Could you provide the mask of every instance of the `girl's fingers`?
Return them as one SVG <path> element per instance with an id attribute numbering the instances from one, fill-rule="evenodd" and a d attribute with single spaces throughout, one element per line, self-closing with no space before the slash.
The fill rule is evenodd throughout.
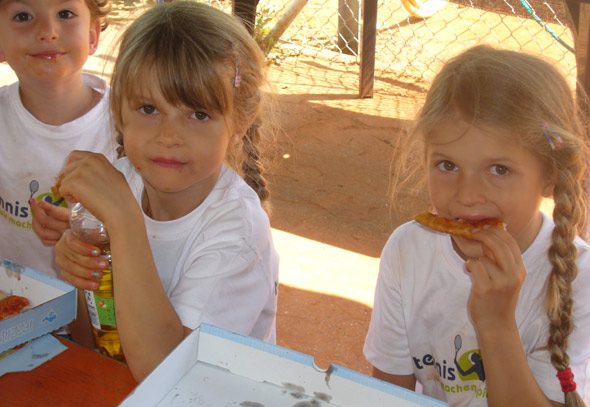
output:
<path id="1" fill-rule="evenodd" d="M 34 198 L 30 200 L 31 209 L 33 214 L 33 230 L 46 246 L 54 246 L 62 235 L 63 231 L 69 227 L 69 210 L 66 208 L 58 208 L 46 202 L 37 202 Z"/>
<path id="2" fill-rule="evenodd" d="M 39 208 L 42 209 L 49 218 L 61 224 L 69 224 L 69 220 L 70 210 L 64 207 L 60 207 L 44 201 L 40 201 L 38 204 Z"/>
<path id="3" fill-rule="evenodd" d="M 519 247 L 515 239 L 505 230 L 498 228 L 489 228 L 491 229 L 481 231 L 474 233 L 473 238 L 480 241 L 483 246 L 484 256 L 490 259 L 493 263 L 497 264 L 499 272 L 520 271 L 524 269 L 524 264 L 522 260 L 522 255 Z"/>
<path id="4" fill-rule="evenodd" d="M 101 252 L 100 248 L 85 242 L 75 237 L 71 230 L 64 232 L 67 247 L 74 253 L 72 254 L 76 256 L 74 260 L 85 267 L 92 268 L 100 268 L 102 269 L 108 267 L 108 263 L 104 258 L 100 257 Z"/>
<path id="5" fill-rule="evenodd" d="M 98 287 L 98 282 L 102 276 L 102 270 L 108 268 L 108 263 L 105 258 L 98 257 L 99 252 L 97 248 L 91 245 L 86 244 L 73 236 L 70 230 L 67 230 L 58 242 L 56 246 L 56 263 L 61 270 L 62 278 L 66 281 L 79 288 L 94 290 Z"/>
<path id="6" fill-rule="evenodd" d="M 99 280 L 93 278 L 89 279 L 83 278 L 73 274 L 61 270 L 61 276 L 63 280 L 80 289 L 93 291 L 98 289 L 99 284 Z"/>
<path id="7" fill-rule="evenodd" d="M 484 265 L 481 259 L 470 259 L 465 262 L 467 270 L 472 274 L 474 281 L 474 287 L 478 287 L 483 284 L 488 286 L 491 282 L 491 278 L 489 273 L 487 269 Z"/>

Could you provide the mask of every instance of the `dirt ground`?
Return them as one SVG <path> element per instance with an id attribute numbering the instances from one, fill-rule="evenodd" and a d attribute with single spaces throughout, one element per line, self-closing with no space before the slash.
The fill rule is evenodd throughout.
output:
<path id="1" fill-rule="evenodd" d="M 270 68 L 270 76 L 278 89 L 284 133 L 279 141 L 280 156 L 284 156 L 275 168 L 271 168 L 273 214 L 271 222 L 273 228 L 299 237 L 292 243 L 312 246 L 310 250 L 301 251 L 290 245 L 283 246 L 283 235 L 275 235 L 281 257 L 281 282 L 277 320 L 279 344 L 315 356 L 317 363 L 325 368 L 330 362 L 369 374 L 370 368 L 361 351 L 368 327 L 380 252 L 393 228 L 406 219 L 393 216 L 389 202 L 388 184 L 395 137 L 406 125 L 423 93 L 414 85 L 377 77 L 373 99 L 358 99 L 358 72 L 356 67 L 336 64 L 300 56 L 295 61 L 287 60 Z M 408 205 L 407 215 L 413 212 L 412 205 Z M 307 260 L 301 265 L 303 255 Z M 319 246 L 326 250 L 312 249 Z"/>

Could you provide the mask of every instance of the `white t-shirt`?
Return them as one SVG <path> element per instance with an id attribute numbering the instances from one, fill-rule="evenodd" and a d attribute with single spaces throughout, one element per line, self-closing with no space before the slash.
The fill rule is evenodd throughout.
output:
<path id="1" fill-rule="evenodd" d="M 149 240 L 153 257 L 165 290 L 184 326 L 194 330 L 203 322 L 274 343 L 276 339 L 275 321 L 277 306 L 278 282 L 278 256 L 274 248 L 269 220 L 261 205 L 257 195 L 237 173 L 223 166 L 216 184 L 205 200 L 194 210 L 181 218 L 170 221 L 156 221 L 144 215 Z M 125 157 L 115 163 L 116 168 L 124 174 L 139 204 L 145 188 L 141 176 Z"/>
<path id="2" fill-rule="evenodd" d="M 18 82 L 0 88 L 0 261 L 6 258 L 55 277 L 59 274 L 54 262 L 54 249 L 43 245 L 32 229 L 32 215 L 28 200 L 33 197 L 39 201 L 44 200 L 62 207 L 67 207 L 66 201 L 56 199 L 50 191 L 71 150 L 84 150 L 102 153 L 112 161 L 116 158 L 116 143 L 110 115 L 108 99 L 108 87 L 102 79 L 90 74 L 83 74 L 84 82 L 103 95 L 99 103 L 83 116 L 63 125 L 55 126 L 42 123 L 26 110 L 20 99 Z"/>
<path id="3" fill-rule="evenodd" d="M 412 221 L 401 226 L 390 237 L 381 256 L 380 271 L 376 288 L 374 308 L 364 350 L 367 360 L 381 371 L 396 375 L 414 374 L 423 387 L 423 393 L 447 402 L 452 406 L 487 406 L 485 373 L 481 366 L 480 352 L 475 329 L 468 316 L 468 301 L 473 281 L 465 267 L 465 263 L 453 249 L 450 236 L 429 230 Z M 547 257 L 554 222 L 544 214 L 541 230 L 531 245 L 522 255 L 528 273 L 521 289 L 516 310 L 516 320 L 530 368 L 542 390 L 552 400 L 563 402 L 563 394 L 548 352 L 540 349 L 546 346 L 549 323 L 544 307 L 546 279 L 552 269 Z M 577 238 L 579 273 L 573 284 L 574 316 L 575 328 L 571 335 L 568 352 L 579 394 L 590 403 L 590 269 L 590 246 Z"/>

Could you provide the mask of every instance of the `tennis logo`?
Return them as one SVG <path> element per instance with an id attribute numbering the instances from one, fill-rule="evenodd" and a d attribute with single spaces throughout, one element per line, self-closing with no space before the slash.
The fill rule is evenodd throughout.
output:
<path id="1" fill-rule="evenodd" d="M 477 398 L 487 398 L 487 391 L 485 383 L 485 373 L 481 353 L 479 349 L 471 349 L 465 348 L 462 338 L 459 334 L 454 337 L 454 356 L 452 352 L 449 359 L 438 360 L 431 354 L 425 354 L 421 357 L 412 357 L 415 366 L 417 370 L 428 369 L 433 369 L 436 373 L 435 379 L 439 382 L 443 390 L 448 394 L 451 399 L 462 393 L 468 393 Z"/>
<path id="2" fill-rule="evenodd" d="M 460 335 L 456 335 L 454 340 L 455 352 L 454 363 L 459 377 L 462 381 L 475 380 L 485 381 L 485 373 L 480 351 L 479 349 L 474 349 L 464 352 L 458 357 L 459 352 L 462 347 L 462 339 Z"/>

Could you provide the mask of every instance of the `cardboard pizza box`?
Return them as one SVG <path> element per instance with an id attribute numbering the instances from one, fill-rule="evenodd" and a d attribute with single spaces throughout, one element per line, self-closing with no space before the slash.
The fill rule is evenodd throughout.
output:
<path id="1" fill-rule="evenodd" d="M 76 288 L 65 282 L 29 268 L 23 266 L 9 260 L 4 260 L 0 266 L 0 290 L 9 295 L 15 295 L 26 297 L 30 303 L 30 308 L 19 314 L 0 321 L 0 353 L 4 351 L 58 329 L 74 320 L 76 316 Z"/>
<path id="2" fill-rule="evenodd" d="M 416 407 L 420 406 L 437 407 L 448 405 L 442 402 L 337 365 L 331 365 L 326 371 L 316 367 L 311 356 L 205 324 L 187 337 L 151 374 L 146 377 L 122 403 L 120 407 L 182 406 L 221 407 L 225 406 L 248 407 L 368 407 Z"/>

